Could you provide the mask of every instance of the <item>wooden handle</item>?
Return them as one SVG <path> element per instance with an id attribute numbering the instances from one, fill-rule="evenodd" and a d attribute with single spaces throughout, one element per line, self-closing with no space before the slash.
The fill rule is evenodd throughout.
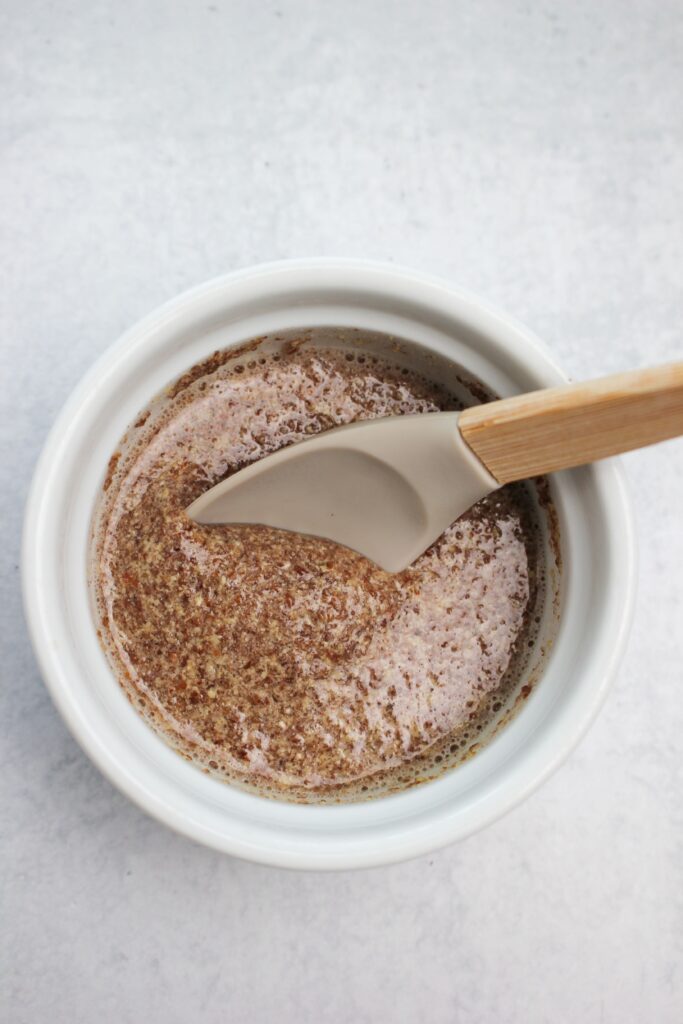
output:
<path id="1" fill-rule="evenodd" d="M 683 362 L 661 367 L 624 373 L 585 383 L 572 384 L 513 397 L 470 408 L 461 413 L 459 425 L 462 436 L 490 472 L 501 484 L 583 464 L 683 434 Z"/>

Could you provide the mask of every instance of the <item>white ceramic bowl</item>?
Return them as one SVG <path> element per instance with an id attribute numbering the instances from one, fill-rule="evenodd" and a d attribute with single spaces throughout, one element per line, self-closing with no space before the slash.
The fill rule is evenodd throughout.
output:
<path id="1" fill-rule="evenodd" d="M 85 574 L 90 518 L 109 457 L 138 411 L 171 380 L 216 349 L 282 329 L 332 324 L 396 333 L 462 364 L 502 395 L 560 383 L 566 379 L 543 345 L 522 326 L 442 281 L 396 267 L 350 260 L 306 260 L 269 264 L 222 277 L 181 295 L 131 329 L 100 359 L 73 393 L 49 436 L 35 474 L 26 514 L 23 550 L 23 578 L 25 605 L 34 647 L 50 693 L 75 737 L 107 777 L 141 807 L 176 830 L 219 850 L 266 864 L 303 868 L 346 868 L 394 862 L 429 851 L 472 833 L 509 810 L 549 776 L 579 740 L 600 707 L 623 651 L 632 606 L 635 570 L 633 529 L 621 472 L 613 461 L 556 475 L 553 494 L 560 520 L 564 564 L 562 610 L 558 635 L 540 683 L 515 719 L 473 759 L 434 781 L 382 800 L 344 805 L 296 805 L 259 798 L 210 777 L 180 758 L 144 723 L 125 698 L 97 642 Z"/>

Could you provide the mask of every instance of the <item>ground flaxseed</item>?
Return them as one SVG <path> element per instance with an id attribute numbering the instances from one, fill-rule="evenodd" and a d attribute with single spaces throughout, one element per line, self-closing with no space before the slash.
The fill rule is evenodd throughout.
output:
<path id="1" fill-rule="evenodd" d="M 523 668 L 533 638 L 544 572 L 537 511 L 526 485 L 508 487 L 477 504 L 406 571 L 391 576 L 357 553 L 323 540 L 255 526 L 200 526 L 189 520 L 184 510 L 203 490 L 252 461 L 315 432 L 358 419 L 456 408 L 453 398 L 439 388 L 382 361 L 327 350 L 290 349 L 265 356 L 255 347 L 236 365 L 220 355 L 184 375 L 161 403 L 139 415 L 135 443 L 114 456 L 97 516 L 93 583 L 104 645 L 128 697 L 178 751 L 216 774 L 272 794 L 296 798 L 352 797 L 370 790 L 408 785 L 429 764 L 445 762 L 475 738 L 475 724 L 498 709 Z"/>

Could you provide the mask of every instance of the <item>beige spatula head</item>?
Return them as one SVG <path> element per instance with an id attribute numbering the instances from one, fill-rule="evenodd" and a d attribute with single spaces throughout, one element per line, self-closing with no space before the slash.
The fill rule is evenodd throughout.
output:
<path id="1" fill-rule="evenodd" d="M 683 433 L 683 363 L 622 374 L 589 383 L 569 385 L 498 401 L 464 411 L 389 418 L 358 423 L 326 432 L 280 451 L 244 469 L 199 497 L 187 511 L 198 523 L 255 523 L 327 538 L 357 550 L 391 573 L 404 569 L 473 504 L 503 483 L 582 464 Z"/>
<path id="2" fill-rule="evenodd" d="M 331 539 L 364 554 L 390 573 L 402 570 L 424 551 L 459 515 L 499 485 L 464 442 L 458 429 L 458 413 L 446 412 L 359 422 L 326 432 L 279 451 L 251 465 L 201 495 L 187 510 L 197 523 L 256 523 Z"/>

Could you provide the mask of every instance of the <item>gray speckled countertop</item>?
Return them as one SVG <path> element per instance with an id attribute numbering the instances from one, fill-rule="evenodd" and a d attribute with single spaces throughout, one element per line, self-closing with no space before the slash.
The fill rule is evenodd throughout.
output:
<path id="1" fill-rule="evenodd" d="M 626 458 L 638 519 L 642 568 L 637 612 L 627 657 L 600 719 L 570 761 L 532 798 L 493 827 L 457 846 L 402 866 L 351 874 L 309 875 L 259 868 L 201 849 L 145 817 L 100 776 L 67 733 L 43 687 L 27 641 L 18 592 L 18 551 L 22 507 L 35 458 L 57 410 L 85 368 L 129 324 L 174 293 L 221 271 L 268 259 L 304 255 L 363 255 L 437 272 L 499 304 L 538 331 L 575 378 L 683 356 L 683 7 L 678 0 L 545 3 L 359 0 L 249 0 L 27 1 L 5 4 L 0 16 L 0 373 L 3 381 L 0 435 L 2 929 L 0 1020 L 13 1024 L 236 1022 L 550 1024 L 562 1021 L 676 1024 L 683 1019 L 683 589 L 683 443 L 677 442 Z"/>

